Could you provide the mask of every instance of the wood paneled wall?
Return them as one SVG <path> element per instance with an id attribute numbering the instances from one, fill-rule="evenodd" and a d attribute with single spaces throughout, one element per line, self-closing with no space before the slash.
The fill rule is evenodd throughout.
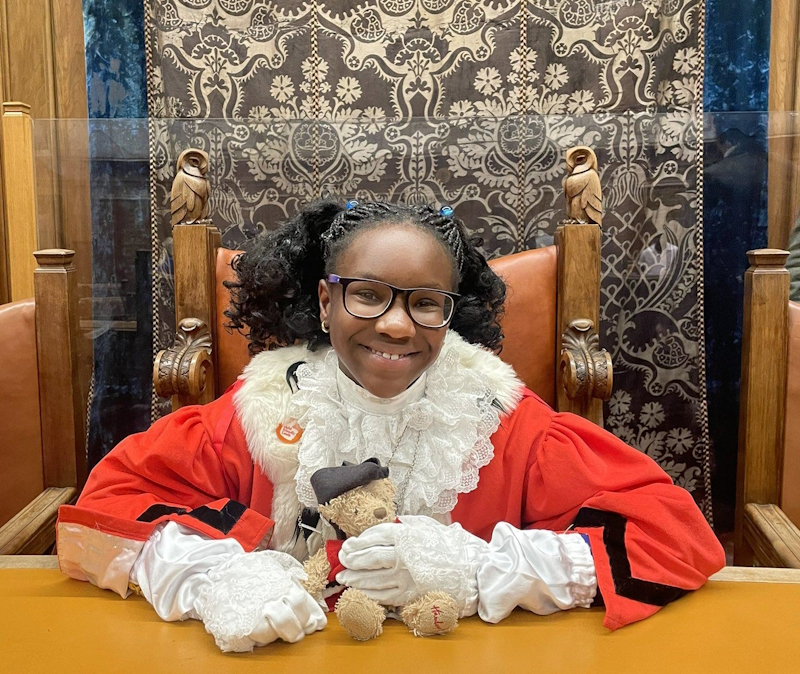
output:
<path id="1" fill-rule="evenodd" d="M 82 0 L 0 0 L 0 90 L 3 102 L 20 101 L 30 106 L 35 150 L 36 222 L 36 244 L 33 249 L 68 248 L 75 251 L 75 265 L 80 319 L 85 324 L 91 324 L 92 266 L 90 181 L 86 77 Z M 4 163 L 0 193 L 0 225 L 4 233 L 0 238 L 0 302 L 9 301 L 11 293 L 9 279 L 17 275 L 12 266 L 17 263 L 9 257 L 10 242 L 15 236 L 15 228 L 24 224 L 8 217 L 8 185 L 15 180 L 8 176 L 13 167 Z M 83 396 L 87 394 L 93 359 L 91 340 L 80 338 L 77 344 Z M 31 271 L 36 264 L 29 261 Z M 0 127 L 0 142 L 4 132 Z"/>
<path id="2" fill-rule="evenodd" d="M 90 208 L 86 78 L 82 7 L 81 0 L 0 0 L 0 63 L 3 67 L 0 82 L 3 102 L 19 101 L 29 105 L 34 124 L 35 143 L 37 152 L 36 173 L 37 201 L 37 248 L 66 246 L 76 251 L 76 264 L 80 285 L 87 289 L 91 281 L 91 215 Z M 6 222 L 6 226 L 12 228 L 9 237 L 13 234 L 14 223 Z"/>

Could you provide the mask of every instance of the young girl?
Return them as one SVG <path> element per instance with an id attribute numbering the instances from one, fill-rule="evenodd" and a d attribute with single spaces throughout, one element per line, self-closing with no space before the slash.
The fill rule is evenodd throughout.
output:
<path id="1" fill-rule="evenodd" d="M 222 650 L 249 650 L 278 639 L 294 642 L 326 625 L 325 613 L 301 587 L 301 562 L 333 534 L 317 513 L 310 477 L 318 469 L 378 457 L 396 483 L 399 522 L 380 524 L 342 546 L 338 582 L 358 588 L 385 605 L 403 605 L 433 572 L 453 577 L 460 613 L 497 623 L 518 606 L 538 614 L 605 603 L 605 626 L 614 629 L 653 614 L 663 605 L 696 588 L 724 565 L 724 552 L 688 493 L 675 485 L 652 460 L 581 417 L 555 412 L 519 382 L 512 369 L 495 356 L 503 338 L 498 322 L 506 291 L 450 210 L 387 204 L 324 201 L 309 206 L 236 259 L 230 318 L 234 327 L 247 330 L 254 356 L 237 383 L 214 403 L 181 409 L 119 444 L 93 471 L 76 506 L 61 508 L 58 529 L 58 555 L 63 572 L 123 595 L 139 590 L 164 620 L 201 619 Z"/>

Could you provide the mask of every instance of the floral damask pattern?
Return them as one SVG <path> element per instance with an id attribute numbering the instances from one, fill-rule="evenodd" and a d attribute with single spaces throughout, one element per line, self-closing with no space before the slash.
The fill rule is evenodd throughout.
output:
<path id="1" fill-rule="evenodd" d="M 613 354 L 617 392 L 607 410 L 607 427 L 656 459 L 710 511 L 709 456 L 703 367 L 701 225 L 698 219 L 698 175 L 703 56 L 699 40 L 705 13 L 701 0 L 311 0 L 289 4 L 258 0 L 146 0 L 154 260 L 157 282 L 156 347 L 169 341 L 173 330 L 169 245 L 169 190 L 177 154 L 188 145 L 202 146 L 211 155 L 212 213 L 227 246 L 235 247 L 262 230 L 272 228 L 305 201 L 321 194 L 450 204 L 484 242 L 484 252 L 493 257 L 547 244 L 562 216 L 564 151 L 574 144 L 588 144 L 597 150 L 605 196 L 602 327 L 604 344 Z"/>

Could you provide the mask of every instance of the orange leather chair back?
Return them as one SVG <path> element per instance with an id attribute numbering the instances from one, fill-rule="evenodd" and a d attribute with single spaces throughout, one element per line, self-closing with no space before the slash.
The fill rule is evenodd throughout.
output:
<path id="1" fill-rule="evenodd" d="M 30 299 L 0 305 L 0 414 L 0 521 L 0 527 L 42 492 L 44 482 L 40 418 L 34 300 Z"/>
<path id="2" fill-rule="evenodd" d="M 507 284 L 507 296 L 502 324 L 505 337 L 500 355 L 501 359 L 512 366 L 528 388 L 536 393 L 551 406 L 555 406 L 556 346 L 557 251 L 554 245 L 498 258 L 490 262 L 490 266 Z"/>
<path id="3" fill-rule="evenodd" d="M 228 290 L 222 283 L 227 280 L 234 280 L 236 276 L 231 266 L 232 261 L 241 251 L 219 248 L 217 252 L 215 276 L 216 336 L 216 351 L 215 363 L 217 370 L 217 392 L 220 394 L 236 381 L 250 358 L 248 350 L 248 341 L 241 333 L 224 328 L 228 320 L 224 315 L 224 311 L 228 308 L 230 295 Z"/>
<path id="4" fill-rule="evenodd" d="M 789 301 L 789 342 L 785 432 L 785 449 L 781 508 L 791 521 L 800 527 L 800 304 Z"/>
<path id="5" fill-rule="evenodd" d="M 507 284 L 506 312 L 502 324 L 505 336 L 500 357 L 512 366 L 526 385 L 551 405 L 555 405 L 557 253 L 554 245 L 499 258 L 490 262 L 490 266 Z M 216 270 L 216 335 L 217 351 L 216 358 L 218 391 L 222 392 L 235 381 L 248 361 L 247 340 L 240 334 L 223 328 L 227 320 L 223 313 L 228 306 L 229 294 L 222 281 L 234 279 L 231 261 L 240 252 L 220 248 L 217 253 Z"/>

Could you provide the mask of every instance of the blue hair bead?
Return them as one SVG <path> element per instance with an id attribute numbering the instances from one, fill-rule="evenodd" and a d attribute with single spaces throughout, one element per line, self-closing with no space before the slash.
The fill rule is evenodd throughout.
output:
<path id="1" fill-rule="evenodd" d="M 345 208 L 348 212 L 349 211 L 353 209 L 360 204 L 359 203 L 356 199 L 352 199 L 347 201 Z"/>
<path id="2" fill-rule="evenodd" d="M 453 210 L 450 206 L 444 206 L 439 209 L 439 214 L 444 217 L 450 217 L 452 216 L 454 211 Z"/>

